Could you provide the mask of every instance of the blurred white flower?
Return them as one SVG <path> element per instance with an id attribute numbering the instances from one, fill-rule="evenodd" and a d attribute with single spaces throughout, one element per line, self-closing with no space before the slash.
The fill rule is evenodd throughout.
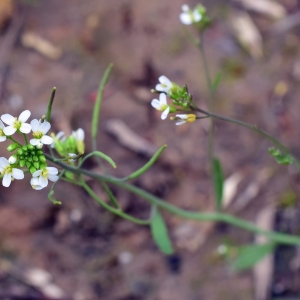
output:
<path id="1" fill-rule="evenodd" d="M 13 117 L 13 116 L 9 114 L 5 114 L 1 116 L 2 121 L 8 125 L 10 125 L 2 129 L 5 135 L 10 136 L 14 134 L 17 130 L 25 134 L 28 134 L 31 130 L 31 125 L 27 123 L 25 123 L 29 118 L 31 114 L 30 110 L 25 110 L 20 114 L 19 118 Z"/>
<path id="2" fill-rule="evenodd" d="M 0 119 L 0 142 L 2 142 L 6 140 L 6 135 L 4 133 L 4 129 L 5 127 L 2 121 Z"/>
<path id="3" fill-rule="evenodd" d="M 160 76 L 159 79 L 160 84 L 157 84 L 155 88 L 157 91 L 164 92 L 168 94 L 169 94 L 169 92 L 173 85 L 171 81 L 165 76 L 163 75 L 164 76 Z"/>
<path id="4" fill-rule="evenodd" d="M 42 124 L 39 120 L 35 119 L 31 121 L 31 125 L 34 139 L 31 139 L 30 142 L 31 145 L 36 146 L 39 148 L 42 148 L 43 144 L 51 145 L 53 141 L 52 137 L 51 137 L 45 134 L 49 131 L 49 130 L 51 127 L 50 123 L 46 121 L 45 120 Z"/>
<path id="5" fill-rule="evenodd" d="M 48 180 L 55 182 L 58 180 L 58 175 L 57 177 L 58 171 L 58 169 L 54 167 L 47 167 L 41 170 L 38 170 L 32 174 L 31 184 L 34 189 L 40 189 L 46 187 L 48 184 Z M 38 180 L 38 181 L 35 179 L 32 178 L 37 178 Z"/>
<path id="6" fill-rule="evenodd" d="M 192 114 L 177 114 L 176 117 L 176 119 L 180 121 L 176 122 L 176 125 L 181 125 L 187 122 L 190 123 L 194 122 L 196 119 L 196 115 Z"/>
<path id="7" fill-rule="evenodd" d="M 183 5 L 182 6 L 182 12 L 179 16 L 181 22 L 185 25 L 191 25 L 191 24 L 199 22 L 202 18 L 202 16 L 197 8 L 192 11 L 189 7 L 189 6 L 185 4 Z"/>
<path id="8" fill-rule="evenodd" d="M 5 187 L 9 187 L 11 183 L 11 181 L 15 179 L 20 180 L 24 178 L 24 173 L 22 170 L 15 168 L 11 167 L 11 166 L 9 162 L 6 158 L 2 157 L 0 157 L 0 173 L 3 175 L 2 184 Z"/>
<path id="9" fill-rule="evenodd" d="M 168 114 L 169 114 L 170 110 L 170 108 L 167 103 L 167 99 L 165 94 L 163 93 L 162 92 L 159 96 L 159 100 L 157 99 L 153 99 L 151 103 L 152 106 L 156 109 L 160 111 L 164 111 L 163 112 L 161 116 L 161 119 L 166 119 Z"/>

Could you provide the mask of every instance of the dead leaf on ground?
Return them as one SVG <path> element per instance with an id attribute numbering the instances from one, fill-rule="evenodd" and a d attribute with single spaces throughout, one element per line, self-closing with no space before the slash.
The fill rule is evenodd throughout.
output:
<path id="1" fill-rule="evenodd" d="M 252 58 L 257 59 L 262 58 L 263 54 L 263 42 L 262 37 L 257 27 L 248 13 L 240 11 L 234 10 L 230 18 L 231 25 L 235 36 L 237 40 L 244 49 L 249 53 Z"/>

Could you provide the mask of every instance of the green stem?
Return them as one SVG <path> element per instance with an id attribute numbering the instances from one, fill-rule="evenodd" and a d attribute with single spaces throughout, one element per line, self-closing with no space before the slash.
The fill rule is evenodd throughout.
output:
<path id="1" fill-rule="evenodd" d="M 125 189 L 143 198 L 152 204 L 157 206 L 181 217 L 201 221 L 217 221 L 226 223 L 267 237 L 273 241 L 279 243 L 294 245 L 300 245 L 300 239 L 299 237 L 287 234 L 263 230 L 252 223 L 221 212 L 211 213 L 197 213 L 184 210 L 173 205 L 141 189 L 127 183 L 120 181 L 120 179 L 110 176 L 105 176 L 83 169 L 78 169 L 59 161 L 54 161 L 52 157 L 46 154 L 45 153 L 46 158 L 61 167 L 69 171 L 79 175 L 87 175 L 88 177 L 100 180 L 104 182 L 110 183 Z M 110 211 L 119 215 L 119 216 L 124 217 L 120 211 L 111 207 L 103 202 L 105 207 Z M 87 186 L 85 182 L 81 184 L 93 195 L 98 196 Z"/>
<path id="2" fill-rule="evenodd" d="M 15 143 L 22 147 L 23 145 L 18 142 L 13 138 L 11 136 L 7 136 L 8 140 L 9 139 Z"/>
<path id="3" fill-rule="evenodd" d="M 232 118 L 219 115 L 214 113 L 208 112 L 204 110 L 197 107 L 193 107 L 193 110 L 197 111 L 206 115 L 213 118 L 232 123 L 236 124 L 249 129 L 253 131 L 258 133 L 269 140 L 285 154 L 289 154 L 293 157 L 295 164 L 299 170 L 300 172 L 300 163 L 298 159 L 293 156 L 290 152 L 283 144 L 263 130 L 259 129 L 256 125 L 252 125 Z"/>
<path id="4" fill-rule="evenodd" d="M 204 72 L 206 80 L 207 87 L 209 91 L 208 106 L 209 112 L 213 113 L 214 109 L 214 92 L 212 83 L 210 75 L 209 68 L 205 52 L 204 45 L 204 41 L 203 34 L 202 33 L 201 38 L 201 42 L 198 47 L 200 51 L 202 64 L 203 64 Z M 215 125 L 214 122 L 214 118 L 210 118 L 210 123 L 208 141 L 208 152 L 210 163 L 210 169 L 213 185 L 214 183 L 215 172 L 214 167 L 214 130 Z M 215 203 L 217 203 L 217 191 L 214 188 L 214 195 L 216 200 Z M 217 204 L 217 210 L 219 205 Z"/>
<path id="5" fill-rule="evenodd" d="M 26 134 L 23 134 L 26 145 L 28 145 L 28 142 Z"/>
<path id="6" fill-rule="evenodd" d="M 151 222 L 151 220 L 141 220 L 131 216 L 125 213 L 118 208 L 118 209 L 112 207 L 99 198 L 94 192 L 84 181 L 80 175 L 81 180 L 80 182 L 82 186 L 91 197 L 99 204 L 109 211 L 123 218 L 140 225 L 149 225 Z"/>

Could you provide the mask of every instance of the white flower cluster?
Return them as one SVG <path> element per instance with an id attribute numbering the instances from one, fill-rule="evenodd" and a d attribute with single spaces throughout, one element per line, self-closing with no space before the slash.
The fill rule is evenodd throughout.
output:
<path id="1" fill-rule="evenodd" d="M 32 175 L 31 184 L 34 189 L 39 190 L 47 186 L 49 180 L 54 182 L 58 180 L 58 169 L 54 167 L 48 167 L 46 161 L 43 151 L 40 149 L 45 145 L 51 145 L 53 141 L 52 137 L 46 135 L 51 127 L 50 123 L 45 120 L 41 120 L 33 119 L 30 123 L 26 123 L 32 113 L 28 110 L 25 110 L 20 114 L 18 118 L 8 114 L 2 114 L 0 122 L 0 143 L 10 139 L 13 143 L 8 146 L 7 150 L 10 152 L 16 151 L 10 158 L 0 157 L 0 173 L 2 178 L 2 185 L 8 188 L 14 179 L 20 180 L 24 178 L 24 168 L 27 168 Z M 25 144 L 24 146 L 12 137 L 15 133 L 24 134 Z M 32 131 L 33 138 L 28 143 L 26 135 Z"/>
<path id="2" fill-rule="evenodd" d="M 175 112 L 174 107 L 168 105 L 167 100 L 167 95 L 171 96 L 172 89 L 173 89 L 176 84 L 172 83 L 165 75 L 159 77 L 159 81 L 160 83 L 156 85 L 155 90 L 160 93 L 159 97 L 159 101 L 158 99 L 153 99 L 151 103 L 152 107 L 153 107 L 157 110 L 162 111 L 161 120 L 165 120 L 170 112 Z M 195 121 L 196 119 L 196 115 L 192 114 L 177 114 L 175 118 L 171 118 L 171 120 L 178 120 L 175 125 L 181 125 L 187 122 L 190 123 Z"/>

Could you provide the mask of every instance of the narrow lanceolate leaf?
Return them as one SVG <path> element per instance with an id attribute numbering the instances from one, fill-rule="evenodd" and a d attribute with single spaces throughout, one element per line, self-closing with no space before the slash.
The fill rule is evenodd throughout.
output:
<path id="1" fill-rule="evenodd" d="M 213 161 L 213 178 L 214 186 L 216 201 L 216 206 L 219 211 L 222 207 L 223 190 L 224 178 L 221 163 L 218 158 L 214 158 Z"/>
<path id="2" fill-rule="evenodd" d="M 167 228 L 163 218 L 158 209 L 156 208 L 154 212 L 154 217 L 153 215 L 152 221 L 150 225 L 153 238 L 155 241 L 160 250 L 164 253 L 169 255 L 173 253 L 174 252 L 172 246 L 171 242 L 169 237 Z"/>
<path id="3" fill-rule="evenodd" d="M 99 118 L 100 110 L 101 105 L 104 91 L 105 86 L 108 80 L 109 75 L 113 67 L 113 64 L 110 64 L 105 71 L 102 79 L 99 86 L 97 95 L 95 103 L 93 112 L 92 123 L 91 134 L 93 139 L 95 139 L 97 135 L 98 129 Z"/>
<path id="4" fill-rule="evenodd" d="M 266 256 L 274 251 L 275 245 L 272 243 L 268 243 L 266 244 L 258 244 L 243 246 L 238 249 L 238 254 L 235 261 L 232 264 L 232 268 L 237 271 L 242 270 L 248 269 L 252 267 L 262 259 Z"/>
<path id="5" fill-rule="evenodd" d="M 222 77 L 222 73 L 220 72 L 218 72 L 212 84 L 212 90 L 215 91 L 216 91 L 220 83 Z"/>

